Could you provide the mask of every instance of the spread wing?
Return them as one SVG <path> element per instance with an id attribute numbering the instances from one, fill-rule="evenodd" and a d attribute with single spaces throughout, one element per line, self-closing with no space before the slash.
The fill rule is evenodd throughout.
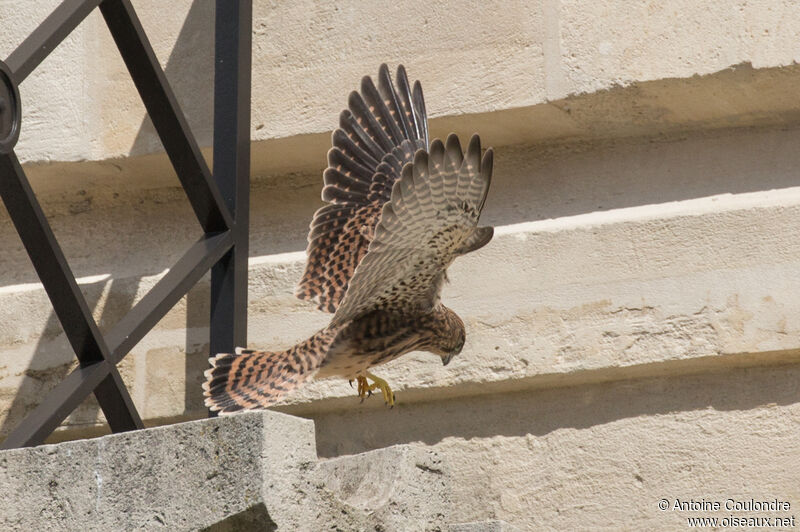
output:
<path id="1" fill-rule="evenodd" d="M 322 199 L 329 203 L 316 212 L 311 222 L 308 238 L 306 269 L 295 291 L 298 298 L 316 301 L 319 309 L 334 313 L 344 296 L 357 265 L 366 254 L 384 205 L 390 200 L 392 188 L 401 175 L 403 165 L 410 162 L 418 149 L 428 149 L 427 120 L 423 96 L 419 81 L 411 89 L 404 67 L 398 66 L 396 87 L 385 64 L 380 67 L 377 88 L 369 76 L 362 78 L 360 94 L 354 91 L 349 95 L 348 108 L 340 114 L 340 127 L 333 132 L 333 147 L 328 153 L 328 167 L 325 171 Z"/>
<path id="2" fill-rule="evenodd" d="M 413 163 L 403 167 L 402 176 L 393 186 L 390 202 L 384 205 L 380 221 L 366 255 L 356 268 L 348 290 L 331 323 L 332 327 L 376 309 L 404 312 L 426 311 L 438 302 L 446 269 L 456 257 L 482 247 L 493 237 L 492 227 L 476 227 L 485 202 L 492 174 L 493 152 L 489 148 L 481 161 L 480 137 L 473 136 L 464 155 L 457 137 L 451 133 L 444 145 L 438 138 L 430 144 L 430 153 L 420 150 L 416 152 Z"/>

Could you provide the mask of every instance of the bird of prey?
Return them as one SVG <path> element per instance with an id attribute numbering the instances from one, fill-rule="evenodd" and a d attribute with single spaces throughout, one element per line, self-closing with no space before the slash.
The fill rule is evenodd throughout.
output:
<path id="1" fill-rule="evenodd" d="M 466 338 L 463 321 L 439 300 L 448 267 L 457 257 L 485 246 L 493 237 L 493 228 L 477 226 L 487 195 L 492 173 L 493 153 L 491 147 L 481 156 L 480 138 L 474 134 L 464 152 L 456 135 L 429 142 L 427 117 L 420 83 L 410 86 L 404 66 L 398 66 L 395 85 L 385 64 L 380 67 L 376 85 L 368 75 L 362 79 L 360 93 L 353 90 L 333 135 L 321 198 L 328 204 L 316 211 L 309 227 L 306 268 L 295 293 L 299 298 L 314 301 L 320 309 L 334 314 L 329 325 L 304 341 L 284 351 L 271 352 L 239 349 L 234 353 L 214 355 L 203 386 L 206 407 L 221 414 L 268 407 L 311 378 L 341 377 L 358 382 L 358 395 L 362 398 L 379 389 L 386 403 L 394 406 L 395 397 L 388 383 L 369 372 L 371 368 L 412 351 L 426 351 L 439 355 L 446 366 L 462 349 Z"/>

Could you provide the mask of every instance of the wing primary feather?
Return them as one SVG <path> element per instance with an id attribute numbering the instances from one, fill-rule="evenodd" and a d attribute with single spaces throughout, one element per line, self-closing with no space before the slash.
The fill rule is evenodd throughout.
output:
<path id="1" fill-rule="evenodd" d="M 374 171 L 364 166 L 357 161 L 348 157 L 341 151 L 337 148 L 332 148 L 328 153 L 328 166 L 348 175 L 348 171 L 354 177 L 358 178 L 366 183 L 371 182 Z"/>
<path id="2" fill-rule="evenodd" d="M 432 203 L 437 209 L 442 207 L 445 203 L 444 188 L 444 183 L 442 173 L 444 170 L 444 145 L 440 139 L 436 139 L 431 143 L 429 157 L 429 170 L 431 175 L 429 183 Z"/>
<path id="3" fill-rule="evenodd" d="M 491 183 L 493 166 L 493 149 L 488 147 L 483 157 L 481 164 L 481 175 L 485 183 L 480 203 L 478 207 L 479 213 L 482 211 L 488 194 L 489 187 Z"/>
<path id="4" fill-rule="evenodd" d="M 344 190 L 335 185 L 328 185 L 323 188 L 322 195 L 322 200 L 329 202 L 345 204 L 362 204 L 366 199 L 366 195 L 364 194 Z"/>
<path id="5" fill-rule="evenodd" d="M 398 88 L 400 89 L 401 96 L 404 109 L 406 115 L 413 124 L 415 130 L 414 139 L 424 139 L 423 130 L 421 123 L 424 117 L 417 115 L 417 110 L 414 105 L 414 101 L 406 71 L 403 65 L 399 65 L 397 71 Z"/>
<path id="6" fill-rule="evenodd" d="M 459 172 L 458 182 L 456 196 L 460 200 L 466 200 L 476 207 L 480 199 L 480 189 L 474 192 L 472 190 L 472 186 L 473 178 L 480 176 L 480 156 L 481 150 L 479 137 L 476 133 L 471 138 L 464 156 Z"/>
<path id="7" fill-rule="evenodd" d="M 418 223 L 427 224 L 432 215 L 431 197 L 429 184 L 431 177 L 429 170 L 429 158 L 427 153 L 423 150 L 418 150 L 415 155 L 414 159 L 412 176 L 413 178 L 413 190 L 411 193 L 412 199 L 406 202 L 409 204 L 409 210 L 413 211 Z"/>
<path id="8" fill-rule="evenodd" d="M 333 146 L 337 147 L 352 158 L 363 161 L 373 167 L 377 166 L 379 164 L 379 160 L 375 159 L 370 153 L 358 146 L 344 130 L 340 128 L 337 128 L 332 135 L 332 142 Z"/>
<path id="9" fill-rule="evenodd" d="M 340 126 L 345 132 L 349 132 L 356 136 L 364 145 L 374 159 L 380 160 L 382 158 L 384 151 L 370 136 L 358 122 L 349 109 L 345 109 L 340 114 Z"/>
<path id="10" fill-rule="evenodd" d="M 452 133 L 446 138 L 443 171 L 443 177 L 444 195 L 447 202 L 450 203 L 457 201 L 458 172 L 462 162 L 462 153 L 460 143 L 458 137 Z"/>
<path id="11" fill-rule="evenodd" d="M 394 177 L 401 175 L 402 169 L 402 163 L 395 157 L 387 155 L 384 159 L 376 169 L 376 172 L 382 173 L 388 176 L 390 175 Z"/>
<path id="12" fill-rule="evenodd" d="M 413 90 L 415 113 L 420 118 L 421 134 L 420 138 L 424 140 L 426 146 L 428 146 L 429 141 L 428 132 L 427 117 L 422 89 L 419 81 L 415 81 Z"/>
<path id="13" fill-rule="evenodd" d="M 400 103 L 387 65 L 384 62 L 379 69 L 378 88 L 381 95 L 384 99 L 388 101 L 391 108 L 394 112 L 396 121 L 402 129 L 402 134 L 405 139 L 415 138 L 412 134 L 411 130 L 412 126 Z"/>
<path id="14" fill-rule="evenodd" d="M 447 138 L 445 144 L 445 151 L 447 156 L 452 162 L 453 168 L 459 168 L 463 159 L 463 153 L 458 136 L 454 133 L 450 133 Z"/>
<path id="15" fill-rule="evenodd" d="M 375 117 L 379 120 L 379 124 L 383 126 L 383 130 L 389 135 L 394 146 L 399 145 L 405 138 L 386 103 L 375 86 L 373 81 L 370 76 L 365 76 L 362 80 L 361 88 L 363 98 L 369 107 Z"/>
<path id="16" fill-rule="evenodd" d="M 346 190 L 350 190 L 367 194 L 370 187 L 366 182 L 344 174 L 340 171 L 334 168 L 328 167 L 323 174 L 323 181 L 325 185 L 331 185 L 338 186 Z"/>
<path id="17" fill-rule="evenodd" d="M 350 110 L 356 118 L 358 122 L 383 150 L 384 153 L 391 151 L 395 145 L 377 121 L 373 113 L 368 107 L 362 96 L 357 92 L 353 91 L 350 95 L 348 102 Z"/>

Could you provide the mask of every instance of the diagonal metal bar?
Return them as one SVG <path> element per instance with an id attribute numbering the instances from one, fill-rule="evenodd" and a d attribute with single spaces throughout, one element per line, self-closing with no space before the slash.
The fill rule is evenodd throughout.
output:
<path id="1" fill-rule="evenodd" d="M 0 195 L 50 299 L 56 314 L 81 366 L 85 367 L 109 359 L 109 352 L 75 279 L 15 154 L 12 152 L 8 154 L 0 154 Z M 115 368 L 111 368 L 110 373 L 115 379 L 94 392 L 114 432 L 144 427 L 126 389 L 115 385 L 120 382 Z M 127 410 L 126 415 L 120 416 L 116 414 Z"/>
<path id="2" fill-rule="evenodd" d="M 145 428 L 140 417 L 124 382 L 116 367 L 110 361 L 106 361 L 109 366 L 109 375 L 101 381 L 99 385 L 94 389 L 94 394 L 113 433 Z"/>
<path id="3" fill-rule="evenodd" d="M 198 146 L 137 16 L 129 0 L 105 0 L 100 6 L 101 11 L 139 93 L 199 221 L 205 232 L 220 232 L 233 227 L 233 220 Z"/>
<path id="4" fill-rule="evenodd" d="M 110 365 L 105 360 L 85 367 L 79 367 L 72 371 L 66 378 L 50 391 L 43 401 L 30 413 L 23 420 L 8 436 L 0 445 L 0 449 L 7 449 L 37 445 L 41 444 L 86 397 L 102 381 L 109 376 Z"/>
<path id="5" fill-rule="evenodd" d="M 111 361 L 116 365 L 138 342 L 200 279 L 233 245 L 233 238 L 230 231 L 202 236 L 146 295 L 125 315 L 105 337 L 111 351 Z"/>
<path id="6" fill-rule="evenodd" d="M 90 311 L 40 206 L 14 152 L 0 155 L 0 194 L 25 247 L 51 301 L 55 312 L 82 366 L 86 366 L 104 360 L 101 336 Z"/>
<path id="7" fill-rule="evenodd" d="M 230 352 L 235 346 L 245 346 L 247 342 L 248 235 L 249 227 L 251 54 L 252 24 L 252 0 L 217 0 L 215 19 L 215 90 L 214 113 L 214 176 L 230 209 L 235 214 L 234 237 L 234 248 L 216 265 L 212 268 L 210 342 L 211 353 Z"/>
<path id="8" fill-rule="evenodd" d="M 103 0 L 65 0 L 8 56 L 6 63 L 13 72 L 13 81 L 17 84 L 21 83 L 85 18 Z"/>

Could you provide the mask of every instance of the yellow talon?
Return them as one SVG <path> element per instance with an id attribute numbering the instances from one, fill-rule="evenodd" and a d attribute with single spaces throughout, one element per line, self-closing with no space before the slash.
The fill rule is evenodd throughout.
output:
<path id="1" fill-rule="evenodd" d="M 368 372 L 365 372 L 366 377 L 359 374 L 356 378 L 358 385 L 358 396 L 363 400 L 375 390 L 380 389 L 382 393 L 385 403 L 391 407 L 395 405 L 394 395 L 388 383 L 384 380 Z M 367 381 L 367 377 L 373 381 L 372 385 Z"/>
<path id="2" fill-rule="evenodd" d="M 358 397 L 360 397 L 362 402 L 366 398 L 369 391 L 369 386 L 368 382 L 364 376 L 359 375 L 356 377 L 357 383 L 357 393 Z"/>

